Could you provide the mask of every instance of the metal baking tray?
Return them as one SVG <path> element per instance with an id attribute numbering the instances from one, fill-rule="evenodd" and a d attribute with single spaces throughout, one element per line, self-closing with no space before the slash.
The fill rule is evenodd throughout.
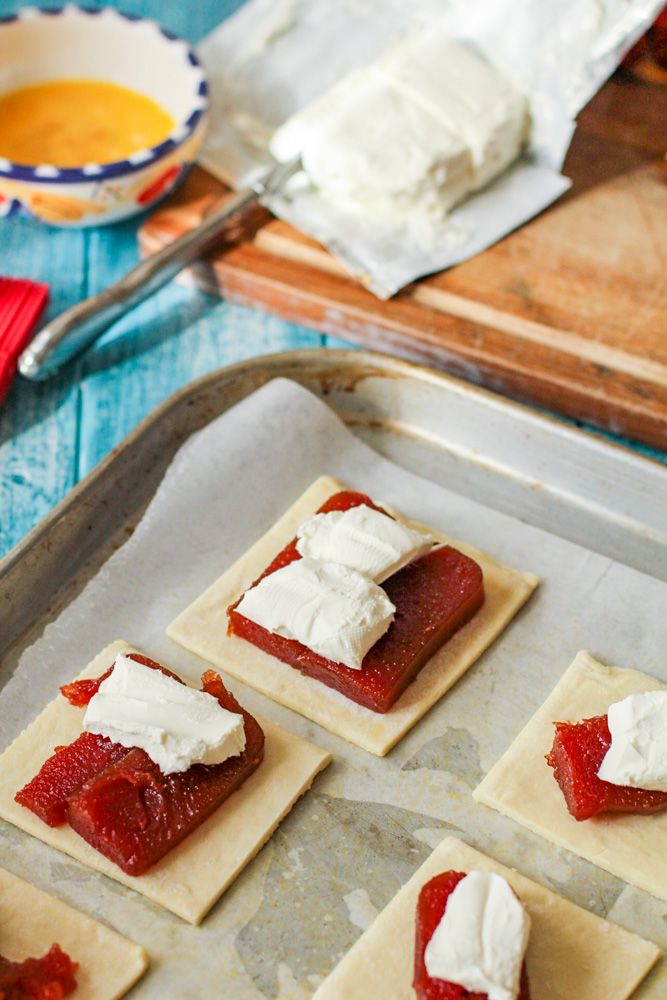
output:
<path id="1" fill-rule="evenodd" d="M 356 435 L 397 463 L 462 494 L 667 581 L 667 471 L 657 463 L 451 377 L 393 358 L 357 351 L 306 350 L 258 358 L 215 372 L 181 390 L 157 409 L 0 563 L 0 687 L 7 681 L 22 651 L 81 589 L 113 551 L 132 533 L 177 448 L 194 432 L 276 376 L 293 379 L 326 401 Z M 135 988 L 138 997 L 172 996 L 153 984 L 172 975 L 171 966 L 188 969 L 188 960 L 206 960 L 187 995 L 221 995 L 222 982 L 215 979 L 217 934 L 237 912 L 246 920 L 234 939 L 234 948 L 252 982 L 249 993 L 241 981 L 226 984 L 231 999 L 305 1000 L 312 967 L 328 968 L 352 942 L 369 918 L 369 894 L 340 881 L 330 887 L 323 873 L 315 888 L 324 898 L 313 940 L 286 940 L 282 906 L 291 906 L 282 879 L 300 879 L 304 860 L 331 849 L 346 861 L 352 886 L 362 869 L 376 908 L 388 900 L 438 838 L 460 827 L 402 808 L 384 806 L 377 798 L 366 803 L 311 794 L 286 832 L 281 828 L 251 867 L 228 892 L 229 905 L 213 912 L 200 928 L 191 928 L 147 904 L 134 906 L 137 940 L 148 940 L 159 925 L 162 956 L 157 956 L 156 977 Z M 567 896 L 577 884 L 578 901 L 604 913 L 622 886 L 580 864 L 569 882 L 558 868 Z M 69 900 L 103 918 L 121 890 L 110 883 L 92 900 L 74 866 L 58 863 L 58 876 Z M 438 750 L 429 744 L 401 764 L 415 794 L 438 760 L 429 758 Z M 15 838 L 10 828 L 5 848 L 22 851 L 21 870 L 30 872 L 45 859 L 41 846 Z M 353 850 L 356 824 L 376 840 L 371 869 Z M 479 777 L 464 742 L 446 746 L 472 783 Z M 347 752 L 362 785 L 371 765 Z M 521 864 L 534 867 L 528 839 L 512 839 L 521 846 Z M 334 912 L 335 936 L 326 921 L 343 899 L 350 910 L 349 919 Z M 324 844 L 309 823 L 322 822 L 330 839 Z M 289 951 L 289 966 L 273 968 L 282 949 Z M 257 956 L 268 949 L 274 964 L 261 962 Z M 447 738 L 460 738 L 461 731 L 449 728 Z M 331 767 L 333 784 L 340 761 Z"/>

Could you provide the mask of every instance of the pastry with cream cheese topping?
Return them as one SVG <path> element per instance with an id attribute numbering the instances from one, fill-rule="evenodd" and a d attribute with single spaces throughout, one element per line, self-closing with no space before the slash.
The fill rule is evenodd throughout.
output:
<path id="1" fill-rule="evenodd" d="M 380 713 L 388 712 L 432 655 L 455 633 L 474 616 L 484 601 L 483 573 L 476 562 L 448 544 L 435 547 L 431 536 L 401 524 L 364 494 L 343 490 L 330 497 L 313 516 L 297 528 L 297 536 L 277 555 L 263 573 L 228 609 L 229 635 L 238 636 L 357 703 Z"/>

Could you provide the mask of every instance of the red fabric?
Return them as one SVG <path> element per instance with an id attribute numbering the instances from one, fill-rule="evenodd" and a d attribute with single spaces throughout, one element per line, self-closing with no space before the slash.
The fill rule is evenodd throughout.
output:
<path id="1" fill-rule="evenodd" d="M 0 277 L 0 404 L 2 403 L 12 383 L 16 370 L 19 356 L 30 340 L 38 320 L 48 300 L 49 290 L 47 285 L 24 279 Z"/>

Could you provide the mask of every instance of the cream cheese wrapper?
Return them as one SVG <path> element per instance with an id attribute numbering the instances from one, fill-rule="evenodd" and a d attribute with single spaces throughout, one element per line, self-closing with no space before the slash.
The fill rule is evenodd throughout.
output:
<path id="1" fill-rule="evenodd" d="M 667 901 L 667 811 L 651 815 L 604 814 L 592 820 L 578 822 L 569 813 L 561 790 L 544 758 L 553 745 L 555 721 L 577 721 L 606 713 L 609 705 L 629 695 L 654 690 L 667 690 L 667 686 L 649 675 L 634 670 L 603 666 L 583 650 L 578 654 L 549 697 L 474 791 L 475 800 L 499 811 L 536 833 L 660 899 Z"/>
<path id="2" fill-rule="evenodd" d="M 484 573 L 485 602 L 470 622 L 457 632 L 428 662 L 390 710 L 384 714 L 373 712 L 236 636 L 227 635 L 227 609 L 257 578 L 281 549 L 294 538 L 299 527 L 331 496 L 346 487 L 326 475 L 316 481 L 263 537 L 169 625 L 166 635 L 219 668 L 361 748 L 379 756 L 385 755 L 451 687 L 505 628 L 539 583 L 533 575 L 504 567 L 485 554 L 423 526 L 406 521 L 410 527 L 430 534 L 436 541 L 450 543 L 478 562 Z"/>
<path id="3" fill-rule="evenodd" d="M 415 1000 L 412 985 L 414 966 L 415 915 L 420 890 L 432 877 L 449 870 L 494 872 L 506 879 L 526 909 L 532 923 L 526 961 L 532 1000 L 627 1000 L 658 959 L 661 953 L 656 946 L 585 910 L 511 869 L 507 868 L 455 838 L 444 839 L 358 940 L 315 992 L 313 1000 L 369 1000 L 370 996 L 384 1000 Z"/>
<path id="4" fill-rule="evenodd" d="M 191 923 L 198 924 L 225 890 L 261 848 L 297 800 L 310 786 L 315 777 L 331 760 L 330 755 L 309 742 L 264 719 L 258 718 L 266 738 L 264 759 L 255 772 L 202 824 L 146 873 L 135 877 L 127 874 L 83 840 L 67 825 L 51 828 L 29 810 L 14 801 L 14 796 L 38 771 L 57 745 L 70 743 L 81 733 L 83 710 L 70 705 L 63 696 L 57 696 L 0 756 L 0 816 L 43 842 L 64 852 L 83 864 L 131 888 Z M 110 666 L 118 653 L 140 652 L 121 640 L 106 647 L 78 677 L 98 677 Z"/>
<path id="5" fill-rule="evenodd" d="M 149 959 L 144 949 L 95 920 L 0 868 L 0 954 L 13 961 L 21 961 L 27 957 L 42 957 L 55 942 L 80 966 L 76 973 L 77 986 L 74 995 L 77 1000 L 120 1000 L 142 976 L 148 967 Z"/>

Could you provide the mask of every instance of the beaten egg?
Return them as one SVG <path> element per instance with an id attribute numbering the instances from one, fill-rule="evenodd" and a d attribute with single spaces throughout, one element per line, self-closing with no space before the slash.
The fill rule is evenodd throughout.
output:
<path id="1" fill-rule="evenodd" d="M 102 164 L 122 160 L 139 151 L 158 144 L 167 138 L 175 124 L 171 116 L 151 98 L 123 86 L 93 79 L 60 79 L 28 86 L 0 95 L 0 156 L 20 165 L 31 166 L 47 164 L 62 168 L 75 168 L 91 163 Z"/>

